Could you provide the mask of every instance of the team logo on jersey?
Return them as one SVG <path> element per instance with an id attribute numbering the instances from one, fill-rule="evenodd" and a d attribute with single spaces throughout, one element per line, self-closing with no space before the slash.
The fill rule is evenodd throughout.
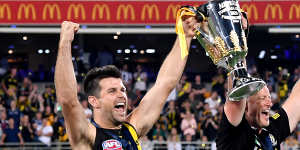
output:
<path id="1" fill-rule="evenodd" d="M 111 140 L 107 140 L 102 143 L 103 150 L 124 150 L 122 148 L 122 144 L 117 140 L 113 139 L 109 139 Z"/>
<path id="2" fill-rule="evenodd" d="M 276 146 L 277 145 L 277 141 L 273 135 L 271 134 L 269 134 L 270 139 L 272 143 L 272 146 Z"/>
<path id="3" fill-rule="evenodd" d="M 281 116 L 277 113 L 276 112 L 273 116 L 272 114 L 272 118 L 275 120 L 279 118 Z"/>

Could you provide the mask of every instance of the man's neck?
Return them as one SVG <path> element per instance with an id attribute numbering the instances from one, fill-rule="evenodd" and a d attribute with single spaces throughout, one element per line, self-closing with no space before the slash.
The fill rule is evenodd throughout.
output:
<path id="1" fill-rule="evenodd" d="M 110 129 L 121 129 L 122 124 L 121 123 L 117 124 L 115 124 L 105 117 L 103 117 L 100 115 L 96 115 L 94 111 L 93 118 L 96 124 L 100 126 L 101 128 Z"/>

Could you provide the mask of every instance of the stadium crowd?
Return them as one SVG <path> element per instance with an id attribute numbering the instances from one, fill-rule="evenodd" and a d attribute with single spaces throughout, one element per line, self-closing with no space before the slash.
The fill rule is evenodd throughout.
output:
<path id="1" fill-rule="evenodd" d="M 53 83 L 48 83 L 33 82 L 32 75 L 22 73 L 25 72 L 15 67 L 10 67 L 6 71 L 1 69 L 0 106 L 0 145 L 11 142 L 16 142 L 22 145 L 27 142 L 39 142 L 46 147 L 51 146 L 51 142 L 68 142 L 68 136 L 65 129 L 63 117 L 61 113 L 61 108 L 57 102 Z M 214 141 L 216 136 L 225 101 L 225 95 L 227 91 L 226 74 L 222 69 L 218 69 L 217 73 L 207 81 L 201 80 L 201 74 L 184 74 L 176 88 L 171 93 L 159 119 L 147 136 L 142 139 L 142 143 L 147 143 L 144 141 L 168 141 L 167 146 L 169 150 L 178 149 L 193 149 L 193 145 L 181 145 L 179 141 Z M 289 94 L 291 88 L 300 76 L 300 66 L 289 71 L 283 68 L 279 68 L 278 72 L 264 71 L 262 78 L 267 82 L 271 95 L 273 103 L 272 112 L 276 111 Z M 149 75 L 144 66 L 138 64 L 134 70 L 126 64 L 121 67 L 122 76 L 128 92 L 128 112 L 132 111 L 139 103 L 144 94 L 152 85 L 149 79 Z M 78 85 L 78 97 L 85 111 L 86 116 L 89 121 L 92 116 L 92 111 L 89 107 L 86 95 L 82 92 L 80 82 Z M 286 144 L 292 147 L 298 146 L 300 139 L 300 123 L 297 129 L 286 141 Z M 251 75 L 258 76 L 257 69 L 254 67 L 247 69 Z M 146 150 L 148 145 L 143 145 Z"/>

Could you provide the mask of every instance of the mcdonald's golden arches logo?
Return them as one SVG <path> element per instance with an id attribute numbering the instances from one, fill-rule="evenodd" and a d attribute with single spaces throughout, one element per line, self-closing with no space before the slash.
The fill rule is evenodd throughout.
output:
<path id="1" fill-rule="evenodd" d="M 255 5 L 251 4 L 250 5 L 244 4 L 243 6 L 242 4 L 242 8 L 246 13 L 247 11 L 247 15 L 250 20 L 252 18 L 253 16 L 256 21 L 258 18 L 258 11 Z"/>
<path id="2" fill-rule="evenodd" d="M 172 14 L 173 18 L 174 21 L 176 18 L 177 11 L 180 7 L 180 5 L 175 5 L 171 4 L 169 5 L 168 6 L 166 10 L 166 20 L 169 20 L 170 18 L 170 14 Z"/>
<path id="3" fill-rule="evenodd" d="M 289 20 L 292 20 L 294 17 L 294 11 L 296 14 L 296 19 L 300 19 L 300 5 L 292 4 L 294 5 L 291 5 L 289 13 Z"/>
<path id="4" fill-rule="evenodd" d="M 47 20 L 47 15 L 49 11 L 49 13 L 50 19 L 54 19 L 54 14 L 56 11 L 57 20 L 61 20 L 61 12 L 59 6 L 57 4 L 49 5 L 51 4 L 46 4 L 43 9 L 43 14 L 42 18 L 43 20 Z"/>
<path id="5" fill-rule="evenodd" d="M 264 18 L 266 20 L 268 20 L 269 16 L 269 12 L 271 11 L 271 15 L 272 19 L 275 19 L 277 17 L 277 13 L 276 13 L 278 10 L 279 18 L 281 21 L 283 18 L 282 10 L 280 5 L 276 4 L 275 5 L 269 4 L 268 4 L 265 9 L 265 13 Z"/>
<path id="6" fill-rule="evenodd" d="M 18 20 L 22 19 L 22 15 L 23 13 L 22 14 L 23 10 L 25 14 L 25 19 L 29 19 L 29 12 L 31 11 L 32 16 L 32 20 L 36 20 L 36 13 L 35 8 L 33 4 L 20 4 L 18 10 L 18 14 L 17 16 Z"/>
<path id="7" fill-rule="evenodd" d="M 4 19 L 5 17 L 5 11 L 6 13 L 7 19 L 10 20 L 11 20 L 11 10 L 8 4 L 3 4 L 1 5 L 0 3 L 0 19 Z"/>
<path id="8" fill-rule="evenodd" d="M 141 15 L 141 19 L 144 20 L 145 20 L 146 10 L 147 10 L 149 20 L 150 19 L 152 19 L 153 11 L 155 12 L 156 19 L 158 22 L 159 18 L 159 10 L 157 6 L 158 5 L 152 4 L 153 5 L 145 4 L 142 9 Z"/>
<path id="9" fill-rule="evenodd" d="M 128 17 L 128 12 L 130 12 L 131 20 L 135 20 L 135 16 L 134 9 L 132 5 L 128 4 L 129 5 L 119 5 L 117 11 L 117 20 L 120 20 L 121 16 L 121 12 L 123 12 L 124 18 L 126 21 Z"/>
<path id="10" fill-rule="evenodd" d="M 98 14 L 99 19 L 103 19 L 104 17 L 104 10 L 105 12 L 107 21 L 108 20 L 110 20 L 110 11 L 109 7 L 105 4 L 101 5 L 97 4 L 95 5 L 94 6 L 92 12 L 92 20 L 95 20 L 97 15 Z M 98 13 L 97 12 L 98 10 Z"/>
<path id="11" fill-rule="evenodd" d="M 85 10 L 84 6 L 81 4 L 76 4 L 78 5 L 72 4 L 68 7 L 67 19 L 70 20 L 72 19 L 72 12 L 74 12 L 74 19 L 78 19 L 79 17 L 79 10 L 81 15 L 82 20 L 85 20 L 86 19 Z"/>

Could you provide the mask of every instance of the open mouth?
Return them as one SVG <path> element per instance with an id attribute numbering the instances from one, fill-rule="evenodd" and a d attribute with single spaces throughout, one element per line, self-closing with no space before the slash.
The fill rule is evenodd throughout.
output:
<path id="1" fill-rule="evenodd" d="M 265 109 L 267 110 L 264 110 L 261 112 L 264 116 L 269 117 L 270 110 L 269 109 Z"/>
<path id="2" fill-rule="evenodd" d="M 121 103 L 117 103 L 114 108 L 115 108 L 119 111 L 124 111 L 125 109 L 125 103 L 123 102 L 119 102 Z"/>

